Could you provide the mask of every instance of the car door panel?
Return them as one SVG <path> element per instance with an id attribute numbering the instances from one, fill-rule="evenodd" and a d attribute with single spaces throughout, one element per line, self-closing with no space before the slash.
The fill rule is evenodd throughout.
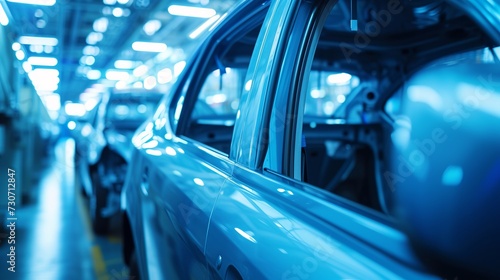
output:
<path id="1" fill-rule="evenodd" d="M 243 279 L 408 279 L 434 279 L 420 270 L 421 268 L 409 249 L 406 238 L 398 231 L 378 222 L 344 208 L 322 202 L 316 197 L 295 186 L 296 182 L 285 179 L 273 180 L 260 173 L 237 167 L 234 171 L 234 175 L 225 183 L 213 212 L 207 237 L 206 257 L 211 272 L 224 279 L 226 271 L 236 269 Z M 380 243 L 378 247 L 366 242 L 371 239 L 374 243 Z M 220 268 L 216 268 L 220 257 Z M 397 252 L 392 254 L 388 252 L 393 250 Z M 361 231 L 356 236 L 354 231 Z"/>
<path id="2" fill-rule="evenodd" d="M 226 177 L 230 174 L 231 166 L 220 153 L 190 141 L 179 138 L 161 137 L 154 135 L 151 140 L 144 143 L 140 151 L 145 159 L 144 169 L 141 174 L 148 176 L 141 184 L 142 215 L 144 222 L 145 246 L 147 255 L 150 279 L 207 279 L 207 271 L 203 255 L 209 218 L 220 189 Z"/>
<path id="3" fill-rule="evenodd" d="M 140 150 L 134 149 L 132 153 L 132 158 L 134 158 L 134 168 L 129 168 L 125 180 L 122 201 L 122 208 L 126 209 L 128 219 L 133 230 L 133 244 L 136 251 L 137 259 L 139 263 L 139 267 L 146 267 L 147 261 L 145 256 L 146 254 L 144 243 L 145 243 L 145 238 L 142 215 L 142 207 L 130 207 L 130 205 L 137 206 L 141 206 L 142 199 L 141 192 L 141 188 L 135 186 L 141 186 L 143 178 L 142 172 L 145 165 Z M 141 279 L 147 279 L 148 277 L 146 271 L 142 271 Z"/>

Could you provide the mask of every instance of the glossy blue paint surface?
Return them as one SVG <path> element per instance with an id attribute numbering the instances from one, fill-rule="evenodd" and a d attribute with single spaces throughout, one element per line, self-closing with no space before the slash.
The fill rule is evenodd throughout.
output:
<path id="1" fill-rule="evenodd" d="M 302 182 L 297 165 L 290 167 L 283 160 L 289 151 L 294 151 L 301 142 L 292 143 L 288 137 L 298 138 L 299 132 L 291 133 L 284 129 L 290 125 L 287 118 L 297 118 L 302 121 L 302 116 L 288 115 L 292 106 L 288 102 L 300 88 L 284 87 L 285 82 L 304 69 L 293 64 L 291 45 L 302 38 L 290 30 L 298 30 L 296 15 L 317 12 L 304 1 L 243 1 L 241 5 L 223 19 L 187 67 L 186 71 L 172 90 L 172 99 L 161 105 L 154 118 L 142 125 L 133 138 L 134 150 L 126 182 L 125 207 L 131 223 L 142 279 L 248 279 L 439 279 L 443 276 L 424 264 L 414 250 L 412 240 L 399 226 L 405 223 L 389 216 L 385 208 L 377 212 L 333 193 Z M 228 154 L 185 136 L 192 120 L 187 119 L 195 101 L 188 99 L 200 88 L 202 74 L 214 69 L 206 69 L 214 49 L 239 32 L 237 22 L 251 19 L 247 16 L 262 6 L 267 7 L 256 14 L 261 17 L 267 12 L 253 52 L 243 89 Z M 481 11 L 479 14 L 471 13 L 482 26 L 496 22 L 499 12 L 497 2 L 492 2 L 484 7 L 477 1 L 464 2 L 453 1 Z M 464 171 L 458 166 L 451 166 L 439 180 L 451 188 L 464 180 Z M 383 117 L 374 112 L 359 117 L 361 122 L 380 121 Z M 425 193 L 416 202 L 415 212 L 426 207 Z M 485 30 L 493 39 L 499 30 Z M 306 56 L 298 46 L 294 54 Z M 423 230 L 433 233 L 427 225 L 416 229 Z M 294 154 L 288 160 L 295 161 L 298 156 Z M 380 185 L 382 178 L 379 173 L 376 180 Z M 297 103 L 302 106 L 304 101 L 297 98 Z M 376 168 L 380 169 L 385 165 L 377 163 Z M 379 194 L 386 189 L 379 187 Z M 497 178 L 491 175 L 490 182 Z M 283 145 L 290 145 L 286 151 Z"/>
<path id="2" fill-rule="evenodd" d="M 429 275 L 407 267 L 419 267 L 408 247 L 408 241 L 402 233 L 383 223 L 371 220 L 355 212 L 330 204 L 303 190 L 293 186 L 292 182 L 277 182 L 257 173 L 237 167 L 232 178 L 225 184 L 213 213 L 208 237 L 206 254 L 209 264 L 213 266 L 218 255 L 223 257 L 223 268 L 232 265 L 238 267 L 244 279 L 325 279 L 343 279 L 347 278 L 362 279 L 434 279 Z M 394 257 L 400 261 L 389 258 Z"/>

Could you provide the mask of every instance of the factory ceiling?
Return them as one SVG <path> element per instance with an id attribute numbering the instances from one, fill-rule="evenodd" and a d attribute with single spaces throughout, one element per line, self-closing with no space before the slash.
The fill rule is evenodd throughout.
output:
<path id="1" fill-rule="evenodd" d="M 41 94 L 48 93 L 58 93 L 62 102 L 69 101 L 77 102 L 81 95 L 97 89 L 102 90 L 108 88 L 133 86 L 150 88 L 160 84 L 167 84 L 172 81 L 184 62 L 203 36 L 204 30 L 235 4 L 236 0 L 45 0 L 0 0 L 1 5 L 9 20 L 8 27 L 14 50 L 27 78 Z M 156 77 L 148 82 L 147 77 Z"/>

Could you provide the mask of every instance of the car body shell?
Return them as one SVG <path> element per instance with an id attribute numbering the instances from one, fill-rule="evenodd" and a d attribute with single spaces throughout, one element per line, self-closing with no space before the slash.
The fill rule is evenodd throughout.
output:
<path id="1" fill-rule="evenodd" d="M 300 24 L 300 1 L 275 1 L 271 4 L 260 36 L 249 68 L 253 84 L 241 101 L 233 133 L 229 156 L 182 135 L 185 125 L 182 113 L 177 117 L 175 112 L 180 106 L 175 96 L 197 82 L 198 68 L 202 68 L 205 58 L 211 55 L 210 46 L 223 34 L 262 14 L 262 7 L 269 5 L 264 1 L 244 1 L 241 5 L 227 15 L 188 65 L 173 90 L 173 99 L 160 105 L 153 120 L 143 124 L 134 135 L 133 167 L 128 169 L 124 204 L 131 226 L 142 279 L 408 279 L 437 279 L 441 278 L 423 265 L 411 247 L 409 239 L 391 219 L 320 189 L 302 184 L 294 179 L 299 172 L 286 164 L 289 154 L 283 145 L 291 135 L 300 143 L 299 136 L 284 131 L 276 115 L 289 115 L 286 93 L 302 85 L 289 82 L 290 75 L 279 70 L 293 67 L 292 55 L 285 56 L 285 52 L 296 52 L 298 57 L 305 53 L 289 39 L 292 26 Z M 467 6 L 477 21 L 492 37 L 498 39 L 498 31 L 494 24 L 499 22 L 498 3 L 475 1 L 449 1 L 453 4 Z M 263 143 L 262 133 L 267 130 L 273 133 L 274 141 Z M 290 176 L 284 176 L 270 169 L 262 168 L 264 161 L 275 170 L 285 171 Z M 181 107 L 193 106 L 187 97 Z"/>
<path id="2" fill-rule="evenodd" d="M 116 91 L 116 92 L 105 94 L 103 98 L 99 103 L 96 109 L 93 122 L 81 125 L 87 130 L 84 134 L 81 130 L 78 136 L 77 142 L 78 168 L 80 179 L 84 188 L 85 193 L 90 197 L 93 192 L 92 188 L 91 169 L 99 163 L 103 158 L 103 151 L 107 149 L 111 153 L 121 158 L 125 162 L 129 162 L 131 157 L 132 145 L 131 140 L 135 130 L 141 123 L 125 128 L 117 128 L 113 125 L 112 120 L 107 117 L 108 105 L 113 98 L 111 95 L 119 95 L 119 99 L 133 104 L 137 103 L 141 95 L 148 94 L 147 99 L 157 103 L 164 95 L 156 92 L 126 91 Z"/>

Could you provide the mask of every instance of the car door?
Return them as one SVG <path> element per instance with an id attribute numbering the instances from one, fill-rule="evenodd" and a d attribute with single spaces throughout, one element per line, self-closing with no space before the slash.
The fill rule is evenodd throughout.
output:
<path id="1" fill-rule="evenodd" d="M 252 12 L 243 16 L 226 19 L 229 23 L 217 30 L 196 54 L 196 59 L 186 67 L 171 100 L 161 105 L 154 117 L 137 132 L 133 144 L 138 148 L 136 157 L 136 169 L 132 170 L 137 190 L 129 200 L 140 199 L 140 213 L 130 215 L 140 217 L 130 223 L 142 225 L 142 230 L 135 239 L 142 243 L 138 252 L 142 267 L 146 267 L 148 271 L 143 271 L 143 276 L 149 279 L 206 279 L 208 275 L 204 253 L 206 236 L 210 215 L 221 188 L 232 172 L 234 163 L 229 159 L 228 155 L 239 96 L 239 89 L 243 86 L 242 82 L 246 73 L 246 62 L 251 54 L 253 44 L 249 45 L 243 37 L 254 29 L 246 29 L 247 25 L 253 26 L 253 20 L 240 20 L 252 16 Z M 261 2 L 245 3 L 246 7 L 251 6 L 250 12 L 260 7 Z"/>
<path id="2" fill-rule="evenodd" d="M 205 255 L 213 278 L 230 279 L 438 279 L 426 271 L 412 252 L 407 237 L 395 227 L 391 219 L 371 209 L 302 182 L 303 172 L 300 167 L 300 150 L 302 134 L 303 106 L 305 96 L 300 92 L 308 87 L 302 78 L 311 66 L 320 27 L 337 1 L 277 1 L 272 3 L 251 62 L 247 82 L 251 81 L 251 87 L 245 89 L 235 126 L 230 156 L 236 163 L 233 173 L 224 184 L 210 219 Z"/>
<path id="3" fill-rule="evenodd" d="M 203 253 L 208 222 L 212 208 L 225 177 L 231 171 L 231 166 L 223 156 L 216 152 L 203 149 L 194 144 L 172 135 L 171 141 L 154 135 L 151 140 L 143 144 L 142 156 L 143 160 L 140 172 L 142 174 L 140 188 L 142 220 L 144 233 L 143 238 L 149 279 L 203 279 L 207 277 Z"/>
<path id="4" fill-rule="evenodd" d="M 162 103 L 156 115 L 151 121 L 147 122 L 134 138 L 134 145 L 138 148 L 134 157 L 135 161 L 135 177 L 137 191 L 130 200 L 139 199 L 140 211 L 134 216 L 139 217 L 136 223 L 142 225 L 142 230 L 137 239 L 141 241 L 143 250 L 139 250 L 141 266 L 148 269 L 142 275 L 150 279 L 207 279 L 207 272 L 203 255 L 206 234 L 210 213 L 220 188 L 226 177 L 231 171 L 231 165 L 223 154 L 214 150 L 206 149 L 190 139 L 184 139 L 173 132 L 168 115 L 165 111 L 166 105 Z M 191 71 L 199 70 L 194 67 L 187 70 L 186 75 L 191 75 Z M 178 111 L 183 106 L 180 102 Z"/>

